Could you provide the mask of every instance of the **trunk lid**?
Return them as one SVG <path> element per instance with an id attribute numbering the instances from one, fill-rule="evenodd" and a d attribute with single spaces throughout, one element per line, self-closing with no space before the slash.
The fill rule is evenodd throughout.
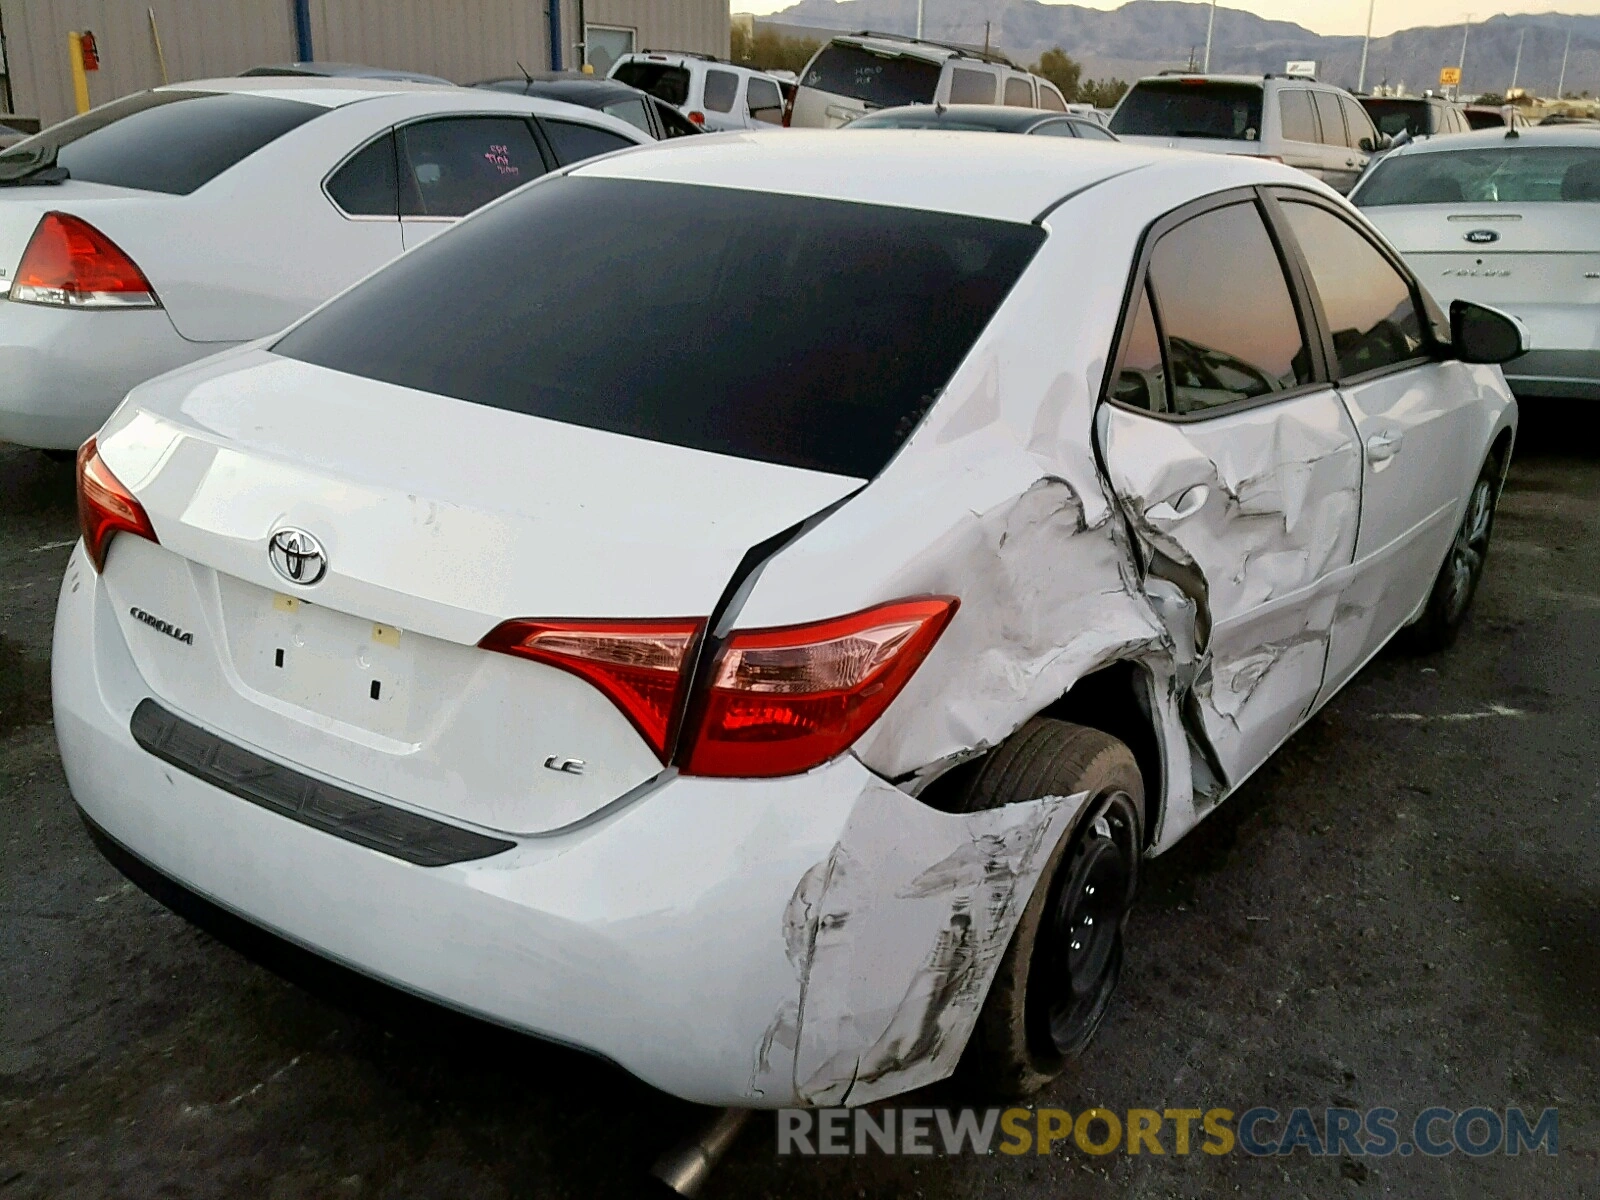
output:
<path id="1" fill-rule="evenodd" d="M 483 635 L 507 618 L 703 618 L 709 615 L 748 549 L 857 489 L 859 480 L 664 445 L 434 396 L 252 351 L 197 366 L 142 388 L 106 429 L 100 448 L 109 467 L 143 503 L 162 545 L 120 536 L 111 547 L 105 578 L 125 640 L 156 699 L 225 737 L 315 775 L 467 824 L 509 833 L 544 833 L 582 819 L 662 770 L 658 758 L 624 715 L 593 686 L 560 669 L 476 648 Z M 309 588 L 281 578 L 269 559 L 268 538 L 285 525 L 310 532 L 324 548 L 326 575 Z M 153 631 L 134 610 L 195 635 L 191 643 Z"/>

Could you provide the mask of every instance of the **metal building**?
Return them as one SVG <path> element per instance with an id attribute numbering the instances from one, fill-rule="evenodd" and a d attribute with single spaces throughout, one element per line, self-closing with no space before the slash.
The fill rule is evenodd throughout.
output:
<path id="1" fill-rule="evenodd" d="M 729 0 L 99 0 L 0 0 L 0 110 L 51 124 L 75 111 L 68 34 L 92 31 L 99 54 L 99 69 L 88 76 L 92 105 L 167 81 L 230 75 L 253 65 L 313 58 L 419 71 L 466 83 L 487 77 L 517 74 L 519 62 L 531 71 L 578 67 L 586 59 L 602 74 L 627 49 L 670 48 L 726 56 L 729 49 Z"/>

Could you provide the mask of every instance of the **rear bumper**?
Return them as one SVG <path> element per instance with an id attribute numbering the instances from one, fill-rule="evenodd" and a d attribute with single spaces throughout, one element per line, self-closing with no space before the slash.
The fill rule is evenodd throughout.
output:
<path id="1" fill-rule="evenodd" d="M 1543 397 L 1588 400 L 1600 400 L 1600 349 L 1576 350 L 1534 350 L 1505 365 L 1504 372 L 1508 383 L 1519 398 Z"/>
<path id="2" fill-rule="evenodd" d="M 95 433 L 124 397 L 138 383 L 226 348 L 223 344 L 195 343 L 181 338 L 163 309 L 98 312 L 72 311 L 0 299 L 0 440 L 43 449 L 74 449 Z"/>
<path id="3" fill-rule="evenodd" d="M 1081 812 L 1085 797 L 1053 797 L 967 817 L 938 813 L 879 780 L 848 755 L 806 776 L 765 782 L 664 778 L 654 792 L 558 836 L 516 838 L 511 849 L 474 861 L 424 867 L 294 820 L 224 790 L 141 748 L 129 729 L 133 712 L 150 691 L 134 665 L 104 589 L 79 547 L 69 565 L 58 608 L 52 670 L 56 728 L 69 786 L 86 819 L 111 843 L 181 890 L 273 936 L 406 992 L 607 1058 L 667 1092 L 706 1104 L 768 1107 L 802 1103 L 864 1103 L 936 1081 L 953 1071 L 1004 948 L 1052 850 Z"/>

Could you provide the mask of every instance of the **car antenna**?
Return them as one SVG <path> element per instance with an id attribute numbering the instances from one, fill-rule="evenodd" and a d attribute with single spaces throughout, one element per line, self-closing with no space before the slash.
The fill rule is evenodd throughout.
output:
<path id="1" fill-rule="evenodd" d="M 526 83 L 531 85 L 534 81 L 531 75 L 519 60 L 516 65 L 523 75 Z"/>

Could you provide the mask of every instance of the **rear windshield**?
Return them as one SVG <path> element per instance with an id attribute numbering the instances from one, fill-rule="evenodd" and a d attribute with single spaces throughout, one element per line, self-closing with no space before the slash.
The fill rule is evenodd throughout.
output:
<path id="1" fill-rule="evenodd" d="M 617 67 L 612 74 L 612 78 L 646 92 L 674 106 L 682 106 L 688 102 L 690 74 L 687 69 L 672 65 L 635 60 L 630 60 Z"/>
<path id="2" fill-rule="evenodd" d="M 875 53 L 853 44 L 832 42 L 820 52 L 801 80 L 801 85 L 830 94 L 858 99 L 873 107 L 889 107 L 933 102 L 941 73 L 941 65 L 920 58 Z"/>
<path id="3" fill-rule="evenodd" d="M 1255 141 L 1261 136 L 1262 90 L 1258 85 L 1174 80 L 1143 81 L 1135 85 L 1117 108 L 1109 127 L 1120 136 L 1189 137 Z"/>
<path id="4" fill-rule="evenodd" d="M 57 165 L 66 169 L 72 179 L 169 194 L 189 194 L 279 137 L 325 111 L 321 106 L 245 93 L 216 93 L 160 90 L 135 94 L 55 125 L 0 155 L 0 164 L 15 156 L 55 150 Z"/>
<path id="5" fill-rule="evenodd" d="M 1363 99 L 1361 103 L 1381 133 L 1396 136 L 1405 131 L 1415 137 L 1429 135 L 1436 131 L 1431 124 L 1430 107 L 1426 102 L 1383 99 Z"/>
<path id="6" fill-rule="evenodd" d="M 529 188 L 424 244 L 291 330 L 273 347 L 277 353 L 329 369 L 520 413 L 711 452 L 862 478 L 876 475 L 929 409 L 1046 236 L 1035 226 L 890 207 L 682 184 L 586 178 L 557 178 Z"/>
<path id="7" fill-rule="evenodd" d="M 1497 144 L 1493 149 L 1443 151 L 1386 157 L 1353 198 L 1360 207 L 1463 203 L 1600 202 L 1600 147 L 1503 147 Z"/>

